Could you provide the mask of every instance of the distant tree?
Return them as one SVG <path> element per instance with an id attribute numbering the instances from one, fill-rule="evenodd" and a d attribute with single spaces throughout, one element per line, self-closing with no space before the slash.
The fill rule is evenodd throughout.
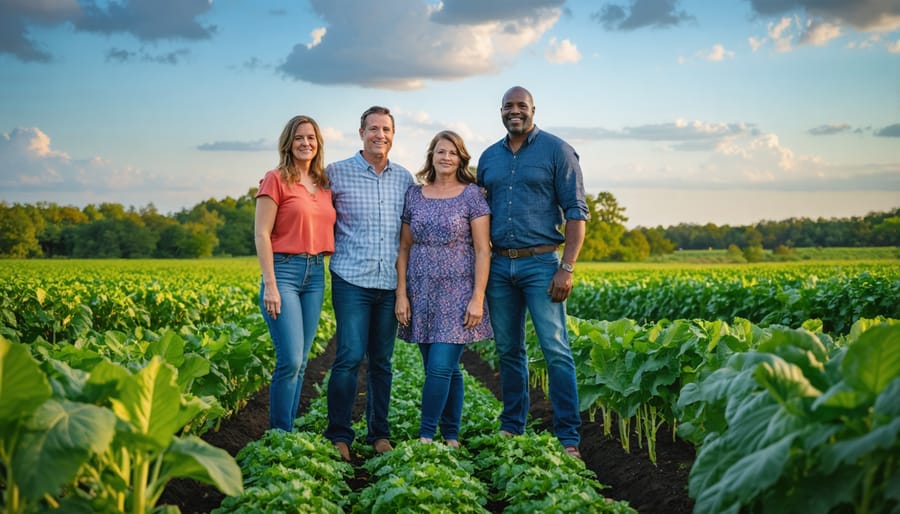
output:
<path id="1" fill-rule="evenodd" d="M 760 262 L 764 260 L 764 254 L 763 247 L 759 244 L 756 244 L 745 247 L 743 251 L 743 255 L 744 259 L 748 262 Z"/>
<path id="2" fill-rule="evenodd" d="M 4 202 L 0 202 L 0 257 L 21 258 L 39 256 L 41 252 L 36 235 L 36 230 L 34 222 L 26 207 L 18 204 L 10 206 Z"/>
<path id="3" fill-rule="evenodd" d="M 643 234 L 649 245 L 650 255 L 664 255 L 673 253 L 675 249 L 675 243 L 672 241 L 666 238 L 666 232 L 660 225 L 659 227 L 643 229 Z"/>
<path id="4" fill-rule="evenodd" d="M 621 242 L 617 250 L 610 255 L 611 260 L 626 262 L 635 262 L 645 260 L 650 254 L 650 246 L 644 235 L 640 230 L 635 229 L 625 233 L 621 238 Z"/>
<path id="5" fill-rule="evenodd" d="M 746 259 L 744 257 L 743 252 L 736 244 L 732 244 L 727 247 L 726 253 L 729 261 L 734 262 L 746 262 Z"/>
<path id="6" fill-rule="evenodd" d="M 894 216 L 885 219 L 872 228 L 872 243 L 881 246 L 900 246 L 900 216 Z"/>

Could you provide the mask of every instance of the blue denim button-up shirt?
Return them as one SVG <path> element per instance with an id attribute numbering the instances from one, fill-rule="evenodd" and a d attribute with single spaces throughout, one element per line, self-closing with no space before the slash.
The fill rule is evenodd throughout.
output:
<path id="1" fill-rule="evenodd" d="M 479 158 L 477 170 L 477 182 L 486 188 L 492 214 L 491 225 L 491 243 L 496 248 L 527 248 L 542 245 L 558 245 L 566 240 L 559 229 L 564 219 L 581 220 L 589 219 L 583 183 L 583 178 L 578 155 L 570 145 L 558 137 L 540 130 L 535 126 L 516 154 L 511 151 L 506 137 L 486 149 Z"/>
<path id="2" fill-rule="evenodd" d="M 335 228 L 335 251 L 330 260 L 330 270 L 346 281 L 359 287 L 381 289 L 395 289 L 397 282 L 396 260 L 398 255 L 401 218 L 406 190 L 414 183 L 411 173 L 404 167 L 389 161 L 387 166 L 380 174 L 376 174 L 373 167 L 357 152 L 353 157 L 330 164 L 326 167 L 337 216 Z"/>

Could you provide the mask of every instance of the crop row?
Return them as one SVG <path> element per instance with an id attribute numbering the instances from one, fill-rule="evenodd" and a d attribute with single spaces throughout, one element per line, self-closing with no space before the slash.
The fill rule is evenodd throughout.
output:
<path id="1" fill-rule="evenodd" d="M 813 320 L 796 329 L 777 326 L 761 327 L 737 318 L 731 325 L 722 321 L 676 320 L 641 325 L 632 320 L 600 321 L 568 318 L 582 411 L 601 414 L 607 435 L 617 422 L 622 446 L 628 451 L 632 433 L 654 460 L 657 432 L 665 424 L 676 429 L 679 436 L 697 445 L 697 458 L 690 475 L 690 495 L 696 500 L 694 512 L 826 512 L 851 506 L 855 512 L 887 512 L 900 506 L 900 412 L 900 320 L 858 320 L 847 335 L 834 339 L 821 331 L 821 322 Z M 546 387 L 546 369 L 533 332 L 529 330 L 528 345 L 532 384 Z M 481 349 L 491 360 L 491 344 Z"/>
<path id="2" fill-rule="evenodd" d="M 749 268 L 720 267 L 647 269 L 612 272 L 590 271 L 579 273 L 579 279 L 568 302 L 569 313 L 580 318 L 610 320 L 625 318 L 646 322 L 676 319 L 730 320 L 736 317 L 744 318 L 763 326 L 777 324 L 796 327 L 808 319 L 820 319 L 826 332 L 840 334 L 846 333 L 857 319 L 880 316 L 900 318 L 900 268 L 896 264 L 874 263 L 833 265 L 801 263 L 760 265 Z"/>
<path id="3" fill-rule="evenodd" d="M 369 446 L 356 441 L 352 447 L 355 456 L 366 459 L 362 465 L 371 483 L 366 487 L 349 495 L 346 485 L 355 472 L 320 434 L 325 429 L 326 401 L 323 393 L 311 403 L 309 412 L 296 423 L 300 431 L 290 434 L 270 430 L 262 439 L 247 446 L 236 456 L 244 473 L 245 490 L 242 495 L 225 499 L 214 514 L 261 512 L 348 512 L 371 513 L 420 512 L 484 513 L 488 502 L 501 505 L 506 513 L 547 512 L 599 512 L 622 513 L 634 512 L 626 503 L 608 501 L 601 494 L 602 487 L 582 462 L 565 454 L 555 437 L 545 432 L 537 433 L 530 429 L 524 436 L 506 439 L 497 433 L 495 422 L 500 408 L 499 403 L 487 389 L 465 373 L 466 403 L 461 431 L 464 448 L 454 449 L 439 443 L 423 444 L 418 441 L 419 400 L 423 377 L 417 351 L 412 346 L 398 343 L 394 357 L 394 384 L 390 417 L 393 438 L 398 443 L 392 452 L 375 456 Z M 365 421 L 355 423 L 358 434 L 365 431 Z"/>

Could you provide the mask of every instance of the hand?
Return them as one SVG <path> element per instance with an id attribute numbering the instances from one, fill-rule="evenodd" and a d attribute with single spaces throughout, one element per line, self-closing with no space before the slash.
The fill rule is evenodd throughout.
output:
<path id="1" fill-rule="evenodd" d="M 281 303 L 280 294 L 276 286 L 266 287 L 263 302 L 265 310 L 270 317 L 274 320 L 280 315 L 281 307 Z"/>
<path id="2" fill-rule="evenodd" d="M 556 303 L 565 301 L 571 292 L 573 285 L 573 274 L 559 268 L 554 275 L 547 292 L 551 296 L 551 300 Z"/>
<path id="3" fill-rule="evenodd" d="M 483 317 L 483 301 L 481 302 L 474 300 L 469 300 L 464 318 L 464 329 L 471 329 L 477 326 L 481 321 Z"/>
<path id="4" fill-rule="evenodd" d="M 398 322 L 403 326 L 408 326 L 411 318 L 411 309 L 409 301 L 406 295 L 397 295 L 395 302 L 395 316 Z"/>

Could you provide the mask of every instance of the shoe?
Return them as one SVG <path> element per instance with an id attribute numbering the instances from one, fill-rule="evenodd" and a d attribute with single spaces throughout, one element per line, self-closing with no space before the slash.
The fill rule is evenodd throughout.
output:
<path id="1" fill-rule="evenodd" d="M 373 442 L 373 448 L 377 454 L 381 454 L 394 450 L 390 443 L 388 439 L 378 439 Z"/>
<path id="2" fill-rule="evenodd" d="M 433 443 L 433 439 L 430 438 L 420 437 L 420 443 L 425 444 L 431 444 Z"/>
<path id="3" fill-rule="evenodd" d="M 460 449 L 460 444 L 458 440 L 452 439 L 448 439 L 450 440 L 445 440 L 445 444 L 450 447 L 456 449 Z"/>
<path id="4" fill-rule="evenodd" d="M 513 433 L 502 429 L 499 432 L 500 435 L 507 438 L 514 437 L 517 435 Z"/>
<path id="5" fill-rule="evenodd" d="M 347 443 L 343 442 L 336 442 L 332 445 L 338 450 L 342 460 L 346 462 L 351 462 L 349 447 Z"/>
<path id="6" fill-rule="evenodd" d="M 566 447 L 565 448 L 565 452 L 569 455 L 582 461 L 582 457 L 579 450 L 576 446 L 568 446 Z"/>

